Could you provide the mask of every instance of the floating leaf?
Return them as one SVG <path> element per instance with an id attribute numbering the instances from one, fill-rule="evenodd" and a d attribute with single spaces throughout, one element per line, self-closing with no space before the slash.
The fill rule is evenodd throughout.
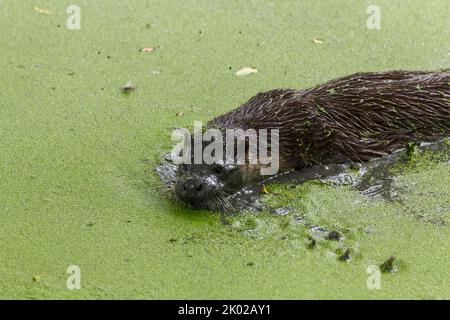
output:
<path id="1" fill-rule="evenodd" d="M 258 69 L 250 67 L 245 67 L 243 68 L 242 68 L 235 73 L 236 76 L 244 76 L 256 73 L 258 72 Z"/>
<path id="2" fill-rule="evenodd" d="M 322 44 L 324 41 L 322 39 L 318 38 L 314 38 L 312 39 L 315 44 Z"/>
<path id="3" fill-rule="evenodd" d="M 47 15 L 51 15 L 54 14 L 50 11 L 46 9 L 40 8 L 36 6 L 34 6 L 34 10 L 39 13 Z"/>

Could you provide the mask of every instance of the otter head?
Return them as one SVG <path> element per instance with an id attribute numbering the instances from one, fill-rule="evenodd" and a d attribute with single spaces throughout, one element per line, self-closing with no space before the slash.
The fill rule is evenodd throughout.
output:
<path id="1" fill-rule="evenodd" d="M 223 211 L 232 211 L 234 207 L 232 196 L 243 189 L 252 179 L 250 172 L 253 169 L 248 165 L 227 164 L 223 163 L 203 164 L 182 164 L 178 165 L 177 180 L 175 187 L 175 192 L 178 198 L 193 208 Z"/>

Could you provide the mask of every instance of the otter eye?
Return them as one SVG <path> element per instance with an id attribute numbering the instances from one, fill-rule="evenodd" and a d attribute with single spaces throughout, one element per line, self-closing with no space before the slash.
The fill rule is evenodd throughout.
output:
<path id="1" fill-rule="evenodd" d="M 221 165 L 216 165 L 214 168 L 214 172 L 217 174 L 219 174 L 223 172 L 224 171 L 224 167 Z"/>

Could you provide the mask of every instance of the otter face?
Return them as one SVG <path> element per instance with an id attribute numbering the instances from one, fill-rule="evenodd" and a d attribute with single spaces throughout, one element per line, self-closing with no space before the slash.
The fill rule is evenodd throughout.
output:
<path id="1" fill-rule="evenodd" d="M 206 164 L 179 164 L 177 174 L 177 181 L 175 187 L 175 192 L 178 198 L 193 208 L 223 211 L 229 211 L 233 210 L 233 205 L 229 197 L 241 190 L 247 183 L 244 172 L 245 172 L 246 165 L 232 165 L 220 163 L 218 164 L 215 163 L 210 165 Z"/>

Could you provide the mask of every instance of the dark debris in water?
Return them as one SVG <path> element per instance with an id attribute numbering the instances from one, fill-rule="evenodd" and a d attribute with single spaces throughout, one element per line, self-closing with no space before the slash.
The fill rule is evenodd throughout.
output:
<path id="1" fill-rule="evenodd" d="M 383 272 L 388 273 L 386 272 L 393 273 L 398 271 L 398 269 L 394 264 L 395 259 L 396 261 L 396 257 L 392 255 L 384 262 L 384 263 L 380 265 L 380 270 Z"/>
<path id="2" fill-rule="evenodd" d="M 277 208 L 271 209 L 271 212 L 277 215 L 285 215 L 289 214 L 292 210 L 294 208 L 290 207 L 279 207 L 281 208 Z"/>
<path id="3" fill-rule="evenodd" d="M 120 87 L 120 90 L 124 93 L 126 94 L 130 93 L 136 89 L 136 86 L 130 81 L 127 82 L 127 83 Z"/>

